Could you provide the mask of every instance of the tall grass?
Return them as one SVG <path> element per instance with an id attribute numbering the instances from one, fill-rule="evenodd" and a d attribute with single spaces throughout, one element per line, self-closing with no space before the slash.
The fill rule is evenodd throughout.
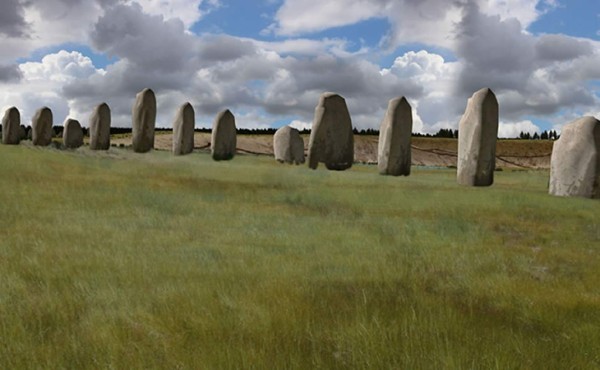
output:
<path id="1" fill-rule="evenodd" d="M 454 170 L 415 169 L 409 178 L 381 177 L 373 167 L 357 166 L 344 173 L 282 165 L 267 157 L 239 156 L 228 162 L 213 162 L 206 153 L 174 158 L 164 151 L 138 155 L 114 148 L 104 155 L 82 150 L 67 152 L 21 146 L 0 146 L 0 368 L 411 368 L 499 368 L 597 368 L 600 364 L 600 202 L 547 196 L 547 171 L 499 172 L 492 188 L 467 188 L 456 185 Z"/>

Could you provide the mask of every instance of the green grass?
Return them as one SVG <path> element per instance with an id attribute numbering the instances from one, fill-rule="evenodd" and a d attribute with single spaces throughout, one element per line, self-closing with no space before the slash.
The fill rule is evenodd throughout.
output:
<path id="1" fill-rule="evenodd" d="M 175 158 L 165 151 L 139 155 L 112 147 L 108 154 L 94 154 L 85 149 L 69 152 L 20 146 L 0 146 L 0 368 L 117 368 L 281 369 L 285 368 L 528 369 L 600 368 L 600 201 L 548 197 L 546 171 L 498 172 L 492 188 L 467 188 L 456 185 L 454 170 L 415 169 L 409 178 L 380 177 L 374 167 L 356 166 L 344 173 L 282 165 L 267 157 L 239 156 L 229 162 L 213 162 L 207 153 Z"/>

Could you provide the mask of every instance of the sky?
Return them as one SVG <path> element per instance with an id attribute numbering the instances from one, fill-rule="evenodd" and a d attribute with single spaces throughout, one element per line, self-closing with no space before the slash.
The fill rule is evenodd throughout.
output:
<path id="1" fill-rule="evenodd" d="M 442 128 L 456 129 L 469 97 L 476 91 L 487 86 L 496 93 L 500 107 L 499 137 L 516 137 L 519 133 L 561 129 L 563 125 L 585 114 L 600 117 L 600 0 L 168 0 L 1 0 L 0 5 L 0 109 L 19 107 L 23 124 L 29 125 L 36 110 L 44 105 L 54 110 L 54 124 L 59 125 L 67 118 L 77 119 L 86 127 L 94 106 L 106 101 L 112 110 L 112 127 L 131 127 L 131 110 L 136 93 L 149 86 L 157 93 L 157 127 L 170 127 L 179 106 L 189 101 L 196 111 L 196 127 L 210 127 L 219 110 L 229 109 L 235 114 L 238 128 L 276 128 L 288 124 L 301 129 L 310 127 L 320 94 L 329 90 L 345 97 L 354 127 L 378 129 L 390 99 L 405 95 L 413 109 L 413 132 L 433 133 Z"/>

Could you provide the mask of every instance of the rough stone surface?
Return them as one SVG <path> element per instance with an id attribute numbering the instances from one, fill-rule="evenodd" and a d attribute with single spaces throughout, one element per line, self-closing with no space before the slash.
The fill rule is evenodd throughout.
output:
<path id="1" fill-rule="evenodd" d="M 23 141 L 27 139 L 27 129 L 24 125 L 20 125 L 19 128 L 19 137 L 20 141 Z"/>
<path id="2" fill-rule="evenodd" d="M 108 150 L 110 147 L 110 136 L 111 116 L 111 112 L 109 107 L 106 103 L 102 103 L 95 108 L 90 118 L 89 128 L 90 142 L 90 150 Z"/>
<path id="3" fill-rule="evenodd" d="M 32 120 L 32 137 L 33 145 L 44 146 L 48 146 L 52 141 L 52 137 L 56 135 L 53 129 L 53 115 L 51 110 L 47 107 L 43 107 L 37 110 Z"/>
<path id="4" fill-rule="evenodd" d="M 77 120 L 71 119 L 67 119 L 64 125 L 63 134 L 63 145 L 67 148 L 73 149 L 78 148 L 83 145 L 83 132 L 80 124 Z"/>
<path id="5" fill-rule="evenodd" d="M 389 101 L 388 108 L 385 117 L 380 126 L 378 146 L 378 169 L 380 174 L 385 175 L 399 176 L 401 175 L 406 176 L 410 175 L 411 165 L 411 147 L 412 125 L 412 115 L 411 106 L 403 96 Z"/>
<path id="6" fill-rule="evenodd" d="M 600 199 L 600 120 L 587 116 L 579 119 L 564 126 L 559 139 L 554 144 L 551 159 L 549 194 L 559 196 L 573 196 Z"/>
<path id="7" fill-rule="evenodd" d="M 173 155 L 183 155 L 191 153 L 194 147 L 194 137 L 195 117 L 195 113 L 192 105 L 188 102 L 181 106 L 178 111 L 173 124 Z"/>
<path id="8" fill-rule="evenodd" d="M 213 122 L 211 140 L 211 152 L 214 160 L 230 160 L 235 156 L 237 141 L 236 132 L 235 117 L 228 109 L 219 113 Z"/>
<path id="9" fill-rule="evenodd" d="M 154 148 L 155 124 L 157 110 L 156 107 L 156 100 L 154 92 L 150 89 L 145 89 L 137 94 L 135 103 L 132 110 L 132 133 L 133 137 L 132 144 L 134 152 L 143 153 L 148 152 Z"/>
<path id="10" fill-rule="evenodd" d="M 2 144 L 15 145 L 19 144 L 22 138 L 21 132 L 20 117 L 20 113 L 16 107 L 11 107 L 6 110 L 3 117 L 2 122 Z"/>
<path id="11" fill-rule="evenodd" d="M 298 130 L 288 126 L 284 126 L 276 131 L 273 138 L 273 146 L 275 159 L 280 162 L 295 164 L 301 164 L 305 162 L 304 147 L 304 142 Z"/>
<path id="12" fill-rule="evenodd" d="M 499 108 L 495 94 L 487 87 L 476 92 L 468 101 L 465 112 L 460 121 L 459 128 L 457 172 L 457 180 L 459 184 L 470 186 L 489 186 L 493 184 L 493 180 L 495 165 L 495 156 L 499 117 Z"/>
<path id="13" fill-rule="evenodd" d="M 329 92 L 321 95 L 320 99 L 315 111 L 311 134 L 309 141 L 308 156 L 308 164 L 311 169 L 317 169 L 319 161 L 325 163 L 326 167 L 331 170 L 344 170 L 352 167 L 354 156 L 354 142 L 351 119 L 344 98 L 337 94 Z"/>

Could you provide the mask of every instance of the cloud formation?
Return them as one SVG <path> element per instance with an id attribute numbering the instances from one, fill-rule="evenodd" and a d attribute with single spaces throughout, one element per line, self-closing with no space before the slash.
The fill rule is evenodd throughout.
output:
<path id="1" fill-rule="evenodd" d="M 0 36 L 11 37 L 22 37 L 26 36 L 28 27 L 24 17 L 24 11 L 23 6 L 19 0 L 3 0 L 0 4 Z"/>
<path id="2" fill-rule="evenodd" d="M 191 26 L 222 5 L 217 0 L 179 0 L 172 2 L 153 0 L 36 0 L 22 1 L 3 1 L 0 8 L 15 15 L 13 23 L 0 24 L 0 47 L 11 52 L 0 56 L 0 106 L 21 105 L 23 118 L 29 116 L 41 105 L 52 105 L 58 123 L 69 114 L 87 125 L 87 117 L 95 105 L 105 101 L 112 107 L 114 125 L 130 126 L 131 107 L 136 93 L 146 87 L 154 88 L 158 99 L 158 125 L 169 127 L 177 107 L 187 100 L 194 105 L 199 126 L 209 126 L 218 111 L 229 107 L 237 116 L 241 127 L 264 127 L 291 121 L 298 127 L 308 127 L 320 93 L 333 90 L 346 98 L 356 128 L 377 128 L 390 99 L 402 95 L 407 97 L 413 108 L 415 131 L 433 132 L 443 128 L 456 128 L 469 96 L 481 87 L 491 87 L 500 101 L 502 136 L 538 127 L 530 117 L 554 121 L 557 117 L 597 111 L 599 103 L 597 82 L 600 78 L 600 42 L 558 34 L 533 35 L 527 31 L 527 26 L 558 4 L 549 0 L 454 0 L 353 0 L 325 3 L 312 0 L 284 0 L 275 14 L 270 30 L 275 36 L 258 39 L 220 34 L 193 34 Z M 379 45 L 368 45 L 352 52 L 347 39 L 313 37 L 320 31 L 373 18 L 387 19 L 390 25 L 388 33 L 382 35 Z M 37 62 L 16 62 L 42 46 L 66 44 L 82 44 L 99 53 L 115 57 L 115 63 L 99 69 L 90 58 L 68 45 L 50 52 Z M 416 42 L 421 46 L 413 51 L 401 51 L 389 62 L 381 63 L 372 55 L 390 53 L 398 46 Z M 433 50 L 441 50 L 452 58 L 444 58 Z M 82 21 L 67 22 L 72 17 Z"/>

